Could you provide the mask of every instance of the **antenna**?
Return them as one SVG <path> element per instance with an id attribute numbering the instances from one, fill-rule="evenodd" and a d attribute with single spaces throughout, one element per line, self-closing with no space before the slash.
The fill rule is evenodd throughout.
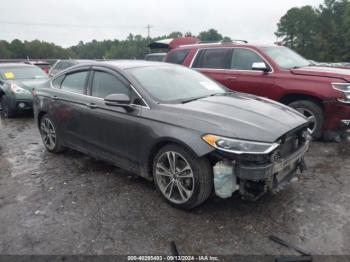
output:
<path id="1" fill-rule="evenodd" d="M 153 26 L 149 24 L 145 27 L 147 29 L 148 33 L 148 40 L 150 37 L 150 29 L 154 27 Z"/>

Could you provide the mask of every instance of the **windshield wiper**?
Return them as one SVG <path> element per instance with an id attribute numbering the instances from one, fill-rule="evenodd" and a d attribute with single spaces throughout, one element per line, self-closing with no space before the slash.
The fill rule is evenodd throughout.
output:
<path id="1" fill-rule="evenodd" d="M 201 97 L 192 98 L 185 100 L 181 101 L 182 104 L 188 103 L 194 101 L 209 97 L 210 96 L 203 96 Z"/>
<path id="2" fill-rule="evenodd" d="M 213 96 L 224 95 L 228 95 L 234 93 L 234 91 L 227 91 L 229 92 L 221 93 L 216 93 L 206 96 L 199 97 L 195 98 L 191 98 L 186 100 L 181 101 L 182 104 L 188 103 L 194 101 L 199 100 L 205 98 L 211 97 Z"/>

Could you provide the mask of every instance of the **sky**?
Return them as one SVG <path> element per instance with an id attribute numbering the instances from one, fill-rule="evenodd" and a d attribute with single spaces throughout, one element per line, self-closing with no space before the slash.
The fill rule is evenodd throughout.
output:
<path id="1" fill-rule="evenodd" d="M 147 24 L 151 25 L 151 37 L 167 34 L 174 31 L 189 32 L 196 35 L 200 32 L 212 28 L 217 29 L 220 33 L 233 39 L 243 39 L 256 43 L 270 44 L 276 41 L 274 34 L 279 20 L 290 8 L 311 5 L 317 8 L 324 0 L 191 0 L 96 0 L 1 0 L 0 15 L 0 39 L 10 41 L 14 39 L 27 40 L 37 39 L 54 43 L 65 47 L 76 45 L 80 40 L 88 42 L 94 39 L 98 40 L 113 39 L 125 39 L 129 33 L 147 36 Z"/>

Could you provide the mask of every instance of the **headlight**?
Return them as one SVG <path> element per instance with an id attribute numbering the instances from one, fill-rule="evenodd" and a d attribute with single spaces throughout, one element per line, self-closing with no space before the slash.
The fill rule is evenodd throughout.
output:
<path id="1" fill-rule="evenodd" d="M 31 92 L 25 89 L 18 86 L 19 85 L 11 84 L 10 88 L 14 93 L 19 94 L 31 94 Z"/>
<path id="2" fill-rule="evenodd" d="M 337 90 L 342 92 L 344 94 L 345 98 L 339 98 L 338 101 L 345 103 L 350 103 L 350 83 L 332 83 L 333 88 Z"/>
<path id="3" fill-rule="evenodd" d="M 209 134 L 202 137 L 204 141 L 205 141 L 212 146 L 220 150 L 227 152 L 238 154 L 267 154 L 271 152 L 279 146 L 279 143 L 273 143 L 255 142 L 243 140 L 233 139 Z"/>

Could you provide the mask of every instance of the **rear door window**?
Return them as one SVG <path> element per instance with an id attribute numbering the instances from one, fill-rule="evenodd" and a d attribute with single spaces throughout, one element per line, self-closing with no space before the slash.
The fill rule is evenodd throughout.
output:
<path id="1" fill-rule="evenodd" d="M 109 95 L 112 94 L 125 94 L 129 96 L 130 96 L 130 88 L 122 81 L 115 76 L 109 73 L 100 71 L 95 71 L 93 79 L 92 86 L 91 95 L 95 97 L 104 98 Z"/>
<path id="2" fill-rule="evenodd" d="M 66 75 L 61 85 L 61 89 L 65 91 L 68 91 L 74 93 L 81 94 L 85 94 L 87 79 L 89 72 L 87 71 L 81 71 L 79 72 L 78 72 Z"/>
<path id="3" fill-rule="evenodd" d="M 199 50 L 192 67 L 195 68 L 203 68 L 222 69 L 229 69 L 232 55 L 232 49 L 230 48 L 222 48 L 216 49 L 212 48 L 214 49 L 209 49 Z"/>
<path id="4" fill-rule="evenodd" d="M 183 64 L 184 61 L 189 53 L 190 50 L 180 50 L 178 51 L 174 51 L 169 54 L 166 60 L 166 62 L 170 63 L 179 64 Z"/>
<path id="5" fill-rule="evenodd" d="M 252 70 L 252 67 L 254 63 L 261 62 L 265 62 L 260 56 L 253 51 L 248 49 L 236 48 L 233 52 L 231 63 L 231 69 L 240 70 Z"/>

